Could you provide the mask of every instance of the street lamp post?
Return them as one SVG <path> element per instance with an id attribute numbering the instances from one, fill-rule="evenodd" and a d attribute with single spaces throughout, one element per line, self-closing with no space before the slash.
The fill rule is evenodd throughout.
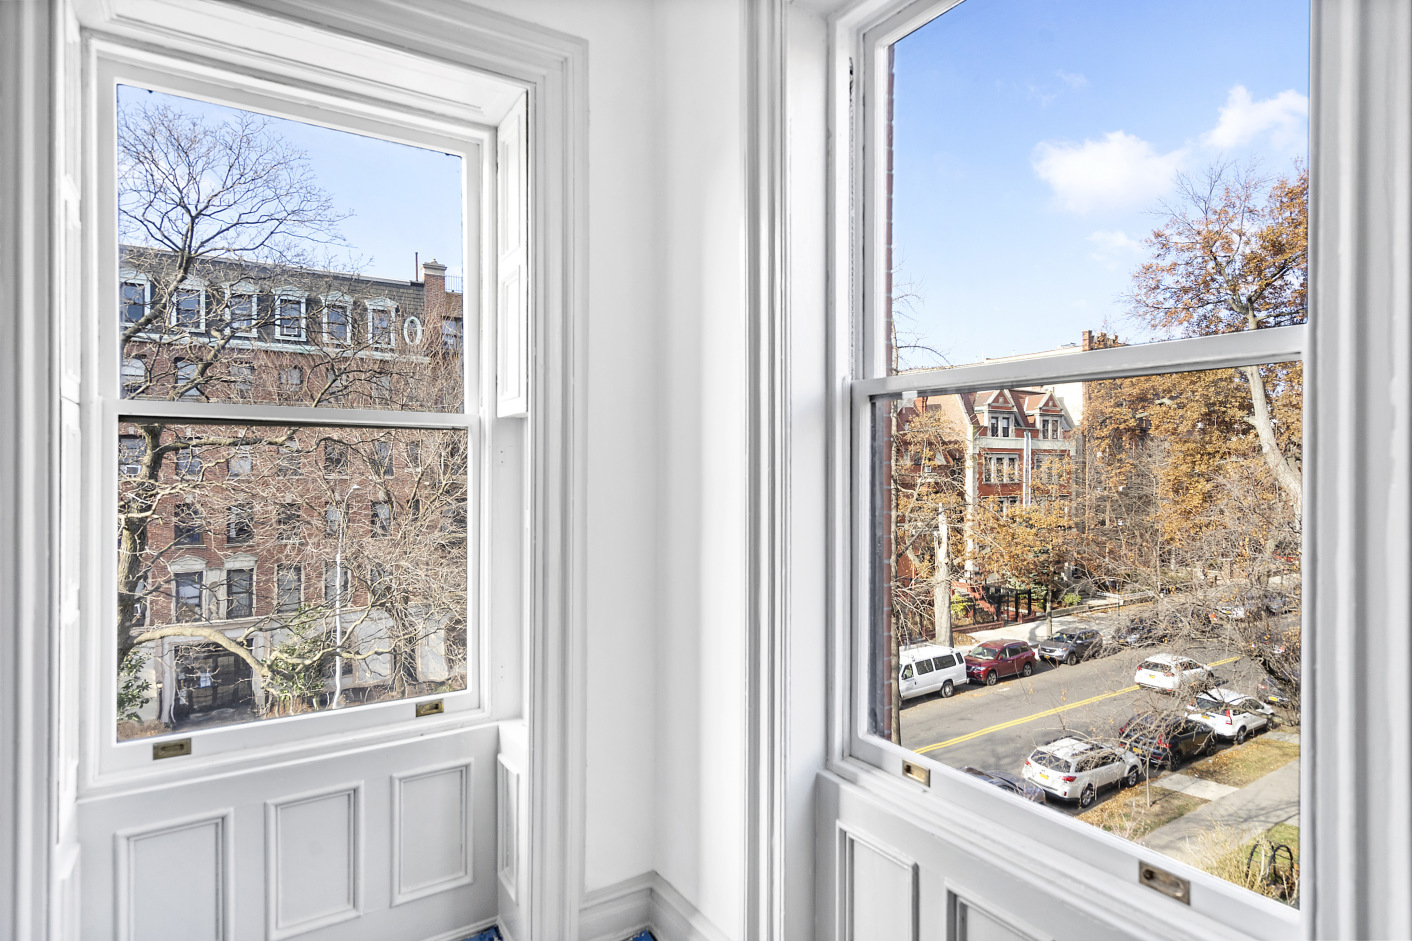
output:
<path id="1" fill-rule="evenodd" d="M 338 708 L 341 704 L 342 682 L 342 659 L 341 651 L 343 640 L 341 618 L 343 578 L 342 557 L 342 550 L 347 521 L 348 500 L 354 490 L 360 489 L 358 484 L 353 484 L 345 493 L 341 501 L 335 563 L 335 635 L 336 642 L 335 665 L 335 694 L 329 708 Z"/>

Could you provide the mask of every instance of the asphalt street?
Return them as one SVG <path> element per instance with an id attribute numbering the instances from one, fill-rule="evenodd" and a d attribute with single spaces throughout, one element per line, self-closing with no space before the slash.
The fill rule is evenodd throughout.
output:
<path id="1" fill-rule="evenodd" d="M 936 694 L 905 702 L 901 714 L 902 744 L 946 765 L 1021 772 L 1025 759 L 1037 744 L 1057 737 L 1065 730 L 1079 730 L 1092 737 L 1114 737 L 1127 719 L 1138 712 L 1180 709 L 1186 702 L 1165 693 L 1134 687 L 1133 678 L 1137 665 L 1148 656 L 1171 648 L 1156 647 L 1127 650 L 1071 666 L 1040 663 L 1031 678 L 1009 678 L 992 687 L 965 685 L 949 700 Z M 1258 665 L 1240 656 L 1239 649 L 1218 644 L 1187 644 L 1179 652 L 1211 665 L 1224 686 L 1253 694 L 1263 672 Z"/>

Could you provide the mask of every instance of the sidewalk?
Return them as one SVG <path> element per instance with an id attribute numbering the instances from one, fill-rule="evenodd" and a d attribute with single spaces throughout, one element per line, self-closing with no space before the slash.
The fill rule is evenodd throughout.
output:
<path id="1" fill-rule="evenodd" d="M 1194 865 L 1200 865 L 1198 857 L 1202 837 L 1216 830 L 1223 830 L 1239 845 L 1280 823 L 1297 823 L 1299 810 L 1300 760 L 1296 759 L 1245 787 L 1211 801 L 1196 810 L 1154 830 L 1138 841 L 1156 851 Z"/>
<path id="2" fill-rule="evenodd" d="M 1007 624 L 1003 627 L 986 630 L 969 630 L 961 627 L 956 630 L 969 634 L 979 643 L 994 640 L 1022 640 L 1032 644 L 1051 638 L 1049 619 L 1042 616 L 1033 621 Z M 1052 622 L 1054 634 L 1068 630 L 1097 626 L 1101 629 L 1106 626 L 1106 621 L 1112 618 L 1117 609 L 1110 613 L 1095 611 L 1080 615 L 1055 616 Z"/>

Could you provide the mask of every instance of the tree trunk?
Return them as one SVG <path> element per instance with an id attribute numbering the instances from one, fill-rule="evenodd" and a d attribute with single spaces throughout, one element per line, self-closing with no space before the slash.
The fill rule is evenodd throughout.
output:
<path id="1" fill-rule="evenodd" d="M 952 592 L 951 567 L 949 552 L 949 526 L 943 513 L 939 513 L 935 548 L 936 570 L 933 587 L 935 636 L 936 643 L 949 647 L 953 645 L 953 636 L 950 600 Z"/>
<path id="2" fill-rule="evenodd" d="M 1262 453 L 1278 484 L 1290 499 L 1297 517 L 1302 514 L 1302 480 L 1300 474 L 1280 451 L 1271 418 L 1265 387 L 1257 366 L 1240 367 L 1249 382 L 1252 400 L 1252 413 L 1248 420 L 1257 431 Z"/>

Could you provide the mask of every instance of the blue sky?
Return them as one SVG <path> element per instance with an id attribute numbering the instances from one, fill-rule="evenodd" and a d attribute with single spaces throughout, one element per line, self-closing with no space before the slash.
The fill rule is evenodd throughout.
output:
<path id="1" fill-rule="evenodd" d="M 449 276 L 462 275 L 461 177 L 463 160 L 456 156 L 313 125 L 271 117 L 275 131 L 306 153 L 321 186 L 330 193 L 337 211 L 354 213 L 340 227 L 348 246 L 340 251 L 360 260 L 359 271 L 366 275 L 408 280 L 420 277 L 414 264 L 414 252 L 424 261 L 434 258 L 447 265 Z M 120 85 L 117 102 L 148 100 L 166 103 L 217 124 L 236 114 L 236 109 Z"/>
<path id="2" fill-rule="evenodd" d="M 1083 0 L 967 0 L 895 45 L 894 226 L 896 280 L 915 295 L 913 331 L 941 350 L 952 364 L 1049 349 L 1078 341 L 1082 330 L 1107 327 L 1128 339 L 1143 339 L 1118 299 L 1145 254 L 1141 242 L 1160 221 L 1150 212 L 1169 191 L 1175 172 L 1201 172 L 1216 159 L 1257 160 L 1268 175 L 1287 175 L 1308 150 L 1308 12 L 1301 0 Z"/>

